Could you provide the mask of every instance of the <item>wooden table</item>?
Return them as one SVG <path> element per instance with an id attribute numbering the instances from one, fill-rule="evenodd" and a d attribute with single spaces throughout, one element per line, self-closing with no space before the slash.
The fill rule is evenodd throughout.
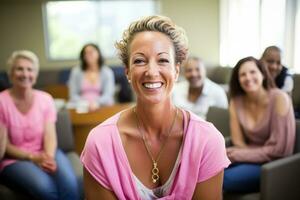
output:
<path id="1" fill-rule="evenodd" d="M 73 128 L 75 144 L 75 149 L 79 156 L 85 144 L 86 139 L 91 129 L 93 128 L 110 117 L 119 112 L 132 106 L 134 105 L 130 103 L 131 104 L 116 104 L 112 106 L 110 106 L 102 107 L 97 110 L 93 112 L 83 113 L 78 113 L 73 109 L 69 110 Z"/>

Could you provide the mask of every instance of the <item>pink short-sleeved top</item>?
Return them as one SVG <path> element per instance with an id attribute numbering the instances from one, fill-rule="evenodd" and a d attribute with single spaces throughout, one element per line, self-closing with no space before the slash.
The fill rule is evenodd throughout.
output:
<path id="1" fill-rule="evenodd" d="M 43 140 L 45 124 L 49 122 L 55 123 L 57 117 L 54 102 L 50 95 L 42 91 L 34 90 L 34 97 L 33 104 L 29 111 L 24 114 L 19 111 L 14 103 L 8 89 L 0 93 L 0 125 L 5 127 L 7 130 L 9 142 L 14 145 L 23 150 L 34 153 L 43 151 Z M 17 160 L 3 157 L 5 158 L 0 162 L 0 172 L 5 167 L 17 161 Z"/>
<path id="2" fill-rule="evenodd" d="M 193 113 L 190 113 L 190 118 L 185 127 L 183 144 L 178 168 L 173 182 L 168 195 L 158 199 L 171 200 L 180 200 L 191 199 L 197 184 L 198 183 L 205 181 L 214 176 L 228 166 L 230 162 L 226 154 L 224 139 L 220 133 L 212 124 L 201 119 Z M 123 147 L 117 125 L 120 113 L 118 113 L 93 129 L 88 136 L 84 149 L 81 155 L 81 160 L 85 168 L 98 183 L 107 189 L 113 191 L 119 200 L 139 200 L 141 199 L 137 190 L 136 183 Z"/>

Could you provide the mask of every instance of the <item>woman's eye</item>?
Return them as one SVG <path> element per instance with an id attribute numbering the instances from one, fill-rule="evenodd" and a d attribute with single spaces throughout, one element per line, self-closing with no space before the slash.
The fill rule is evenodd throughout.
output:
<path id="1" fill-rule="evenodd" d="M 136 59 L 136 61 L 135 59 L 133 63 L 136 64 L 143 64 L 144 62 L 144 60 L 140 59 Z"/>
<path id="2" fill-rule="evenodd" d="M 244 77 L 245 75 L 245 73 L 241 73 L 240 75 L 239 73 L 239 77 Z"/>
<path id="3" fill-rule="evenodd" d="M 169 60 L 168 59 L 164 59 L 163 58 L 159 59 L 159 62 L 162 63 L 169 63 Z"/>

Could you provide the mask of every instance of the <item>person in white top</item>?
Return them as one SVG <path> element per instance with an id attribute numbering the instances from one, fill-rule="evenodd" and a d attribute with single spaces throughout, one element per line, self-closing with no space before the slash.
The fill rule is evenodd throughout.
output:
<path id="1" fill-rule="evenodd" d="M 192 111 L 204 119 L 206 119 L 206 115 L 210 106 L 214 106 L 224 108 L 228 108 L 228 102 L 226 94 L 223 88 L 206 77 L 206 71 L 203 60 L 198 57 L 190 57 L 183 66 L 184 75 L 186 80 L 179 82 L 174 86 L 173 95 L 173 100 L 176 105 L 182 108 Z"/>

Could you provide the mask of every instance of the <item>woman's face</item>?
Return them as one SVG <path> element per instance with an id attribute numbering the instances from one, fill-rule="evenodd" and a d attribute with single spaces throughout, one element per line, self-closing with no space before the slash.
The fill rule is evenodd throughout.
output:
<path id="1" fill-rule="evenodd" d="M 263 79 L 264 79 L 263 75 L 254 61 L 248 61 L 244 63 L 240 67 L 238 75 L 239 77 L 239 81 L 242 89 L 247 93 L 252 93 L 257 91 L 263 87 Z"/>
<path id="2" fill-rule="evenodd" d="M 170 95 L 174 84 L 178 76 L 179 72 L 179 64 L 175 64 L 175 53 L 173 44 L 169 38 L 169 37 L 164 34 L 159 32 L 149 31 L 145 31 L 136 34 L 130 45 L 129 66 L 127 66 L 126 71 L 128 78 L 131 82 L 133 88 L 137 96 L 137 99 L 145 102 L 152 103 L 159 103 L 167 99 L 170 99 Z"/>
<path id="3" fill-rule="evenodd" d="M 98 49 L 96 49 L 92 46 L 87 46 L 86 48 L 85 46 L 84 54 L 84 58 L 87 64 L 89 65 L 93 65 L 98 64 L 99 54 L 97 50 Z"/>
<path id="4" fill-rule="evenodd" d="M 275 79 L 278 74 L 279 74 L 282 69 L 281 58 L 281 53 L 279 51 L 271 50 L 265 55 L 265 56 L 262 60 L 267 67 L 269 71 L 271 76 Z"/>
<path id="5" fill-rule="evenodd" d="M 12 85 L 15 87 L 23 88 L 24 89 L 28 88 L 32 88 L 36 81 L 37 77 L 37 71 L 33 64 L 29 59 L 23 58 L 19 58 L 14 62 L 10 77 L 11 79 Z"/>

